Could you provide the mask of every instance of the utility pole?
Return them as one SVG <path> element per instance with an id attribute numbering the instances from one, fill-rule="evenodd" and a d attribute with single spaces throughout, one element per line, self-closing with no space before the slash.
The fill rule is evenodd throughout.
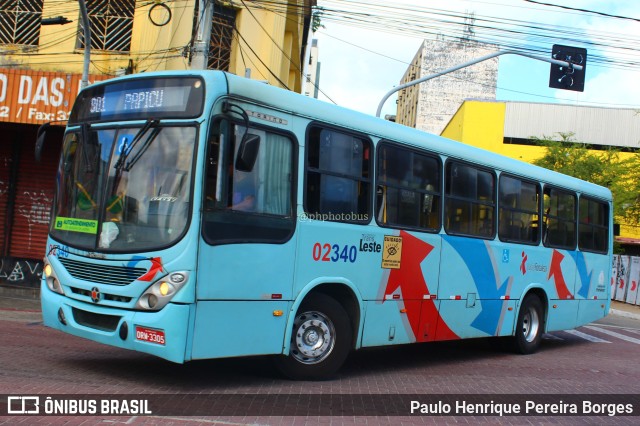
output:
<path id="1" fill-rule="evenodd" d="M 193 54 L 191 62 L 191 69 L 208 69 L 208 55 L 211 38 L 212 20 L 214 9 L 214 0 L 199 0 L 199 18 L 196 23 L 197 27 L 197 31 L 192 48 L 193 50 Z"/>
<path id="2" fill-rule="evenodd" d="M 91 35 L 90 23 L 89 19 L 86 5 L 85 0 L 78 0 L 80 8 L 83 23 L 84 31 L 84 56 L 83 71 L 81 83 L 81 88 L 84 88 L 88 86 L 88 78 L 90 61 Z"/>
<path id="3" fill-rule="evenodd" d="M 458 70 L 478 63 L 501 55 L 510 54 L 522 56 L 537 60 L 538 60 L 580 71 L 583 70 L 583 66 L 569 62 L 548 58 L 541 57 L 516 51 L 502 50 L 464 63 L 442 71 L 406 83 L 395 87 L 385 94 L 378 106 L 376 113 L 376 117 L 380 117 L 382 108 L 387 99 L 394 93 L 400 90 L 429 80 Z"/>

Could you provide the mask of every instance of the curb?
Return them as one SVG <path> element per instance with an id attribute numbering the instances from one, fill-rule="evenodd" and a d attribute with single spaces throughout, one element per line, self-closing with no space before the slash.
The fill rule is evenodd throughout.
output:
<path id="1" fill-rule="evenodd" d="M 0 297 L 18 298 L 38 300 L 40 299 L 40 287 L 20 287 L 5 285 L 0 285 Z"/>
<path id="2" fill-rule="evenodd" d="M 640 320 L 640 314 L 629 312 L 628 312 L 621 310 L 614 309 L 610 309 L 609 314 L 621 317 L 633 319 Z"/>

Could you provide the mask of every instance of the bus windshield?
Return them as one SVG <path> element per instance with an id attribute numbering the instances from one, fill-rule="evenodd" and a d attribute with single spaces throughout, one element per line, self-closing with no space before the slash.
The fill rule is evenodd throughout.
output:
<path id="1" fill-rule="evenodd" d="M 173 126 L 161 124 L 157 121 L 148 121 L 144 126 L 92 129 L 87 125 L 66 134 L 56 182 L 56 194 L 50 231 L 53 238 L 72 247 L 94 251 L 128 252 L 158 249 L 170 245 L 180 239 L 187 229 L 190 204 L 192 200 L 191 179 L 197 129 L 194 125 Z"/>

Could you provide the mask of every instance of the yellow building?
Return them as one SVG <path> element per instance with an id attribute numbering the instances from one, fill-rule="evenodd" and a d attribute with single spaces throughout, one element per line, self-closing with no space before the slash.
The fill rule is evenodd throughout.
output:
<path id="1" fill-rule="evenodd" d="M 86 0 L 91 32 L 91 63 L 89 73 L 93 75 L 115 75 L 148 71 L 190 69 L 193 65 L 194 48 L 201 37 L 210 40 L 208 68 L 225 70 L 238 75 L 247 75 L 300 93 L 303 71 L 302 67 L 311 19 L 311 8 L 317 0 L 285 0 L 264 4 L 247 0 L 214 1 L 211 32 L 202 34 L 202 28 L 207 28 L 201 4 L 209 3 L 196 0 L 153 1 L 119 0 Z M 26 0 L 21 2 L 3 2 L 0 6 L 1 25 L 0 30 L 0 68 L 14 68 L 82 74 L 84 59 L 84 28 L 78 1 L 38 0 Z"/>
<path id="2" fill-rule="evenodd" d="M 531 162 L 544 154 L 545 148 L 535 144 L 531 138 L 560 139 L 559 133 L 571 133 L 576 141 L 597 148 L 614 147 L 625 151 L 620 155 L 633 155 L 640 151 L 640 117 L 635 109 L 584 107 L 571 105 L 477 100 L 465 100 L 442 132 L 442 136 L 526 162 Z M 622 223 L 620 234 L 617 240 L 622 243 L 629 254 L 640 251 L 640 227 Z"/>

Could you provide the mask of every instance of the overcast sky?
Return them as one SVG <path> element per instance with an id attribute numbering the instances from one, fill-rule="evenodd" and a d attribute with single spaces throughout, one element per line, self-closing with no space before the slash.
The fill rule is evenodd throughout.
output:
<path id="1" fill-rule="evenodd" d="M 325 27 L 318 30 L 314 35 L 318 42 L 321 66 L 320 79 L 320 89 L 339 105 L 374 115 L 378 104 L 385 93 L 398 84 L 422 42 L 422 36 L 407 36 L 357 28 L 323 21 Z M 509 54 L 500 58 L 497 95 L 497 100 L 516 100 L 536 102 L 556 102 L 611 107 L 640 108 L 640 71 L 592 65 L 588 61 L 586 87 L 583 93 L 548 88 L 550 64 Z M 607 34 L 615 37 L 624 35 L 625 39 L 640 39 L 640 21 L 606 18 L 594 14 L 571 12 L 562 9 L 532 4 L 523 0 L 489 0 L 485 1 L 457 0 L 388 0 L 386 4 L 404 5 L 409 4 L 459 12 L 475 12 L 477 16 L 487 16 L 530 21 L 581 29 L 588 34 Z M 636 18 L 640 18 L 640 2 L 629 0 L 591 1 L 549 0 L 545 2 Z M 395 114 L 395 96 L 385 103 L 382 114 Z M 336 2 L 319 0 L 318 4 L 336 7 Z M 630 58 L 640 60 L 640 54 L 629 52 Z M 559 39 L 558 44 L 570 44 Z M 582 48 L 579 43 L 571 43 Z M 598 54 L 606 55 L 606 50 Z"/>

